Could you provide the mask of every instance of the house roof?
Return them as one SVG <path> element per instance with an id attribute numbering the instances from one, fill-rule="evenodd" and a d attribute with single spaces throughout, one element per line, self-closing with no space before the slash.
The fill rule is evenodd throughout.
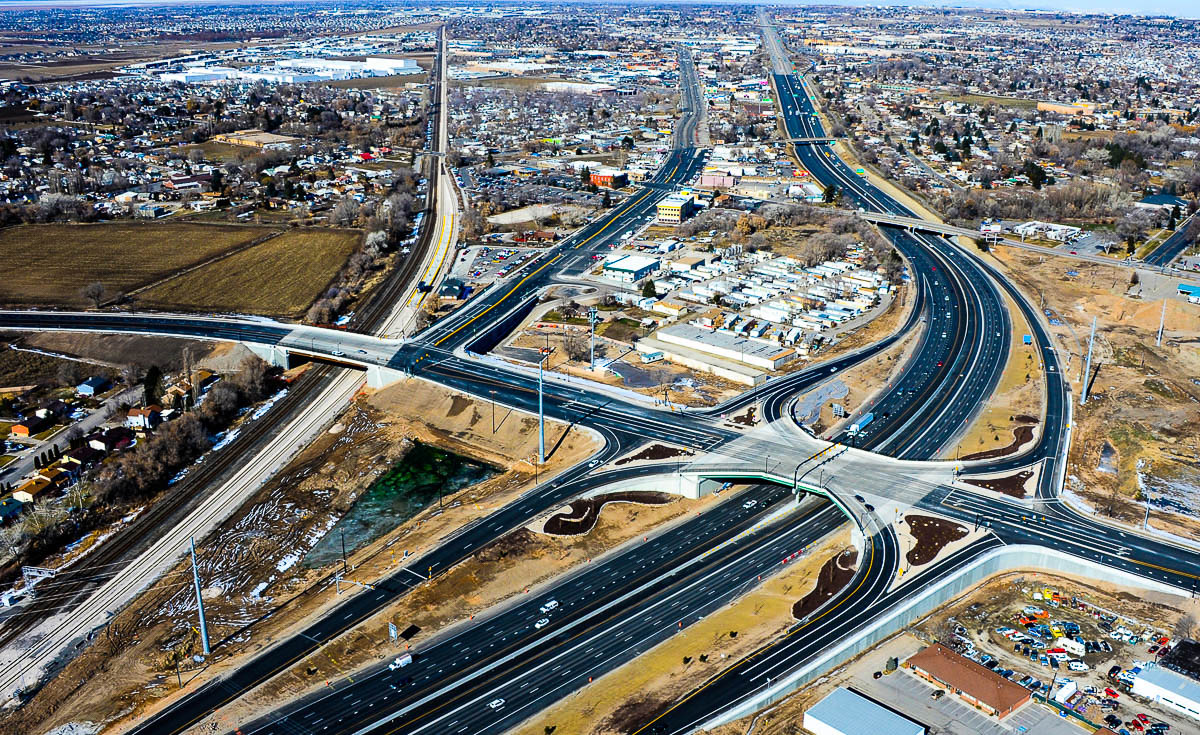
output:
<path id="1" fill-rule="evenodd" d="M 1008 711 L 1028 699 L 1031 694 L 1028 690 L 975 662 L 936 642 L 908 658 L 907 664 L 924 672 L 1000 712 Z"/>

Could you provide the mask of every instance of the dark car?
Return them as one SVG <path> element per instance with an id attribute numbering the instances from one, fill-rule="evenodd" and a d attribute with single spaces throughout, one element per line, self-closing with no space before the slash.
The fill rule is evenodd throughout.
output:
<path id="1" fill-rule="evenodd" d="M 1117 665 L 1113 665 L 1108 672 L 1108 678 L 1115 678 L 1122 671 L 1121 667 Z"/>

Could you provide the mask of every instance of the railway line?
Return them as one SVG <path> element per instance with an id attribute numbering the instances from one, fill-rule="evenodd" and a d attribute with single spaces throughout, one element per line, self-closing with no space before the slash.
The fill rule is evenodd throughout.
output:
<path id="1" fill-rule="evenodd" d="M 128 525 L 89 553 L 84 564 L 60 573 L 14 613 L 0 621 L 0 648 L 11 644 L 47 617 L 85 604 L 89 594 L 117 575 L 122 568 L 148 550 L 164 529 L 173 527 L 195 510 L 249 458 L 258 455 L 280 430 L 310 408 L 314 400 L 333 384 L 343 370 L 329 365 L 315 365 L 297 379 L 271 410 L 242 430 L 236 439 L 200 463 Z M 389 315 L 391 308 L 417 274 L 433 239 L 439 166 L 435 163 L 428 178 L 422 220 L 416 245 L 409 257 L 372 292 L 351 323 L 355 331 L 375 332 Z M 435 57 L 432 117 L 435 127 L 441 111 L 436 105 L 441 59 Z"/>

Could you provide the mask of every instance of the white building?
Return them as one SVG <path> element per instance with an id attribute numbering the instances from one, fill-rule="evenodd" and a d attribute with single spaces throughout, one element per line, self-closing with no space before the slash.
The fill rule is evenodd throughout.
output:
<path id="1" fill-rule="evenodd" d="M 1188 677 L 1158 666 L 1144 666 L 1134 679 L 1131 689 L 1133 694 L 1162 704 L 1191 718 L 1200 720 L 1200 683 Z"/>
<path id="2" fill-rule="evenodd" d="M 925 735 L 926 729 L 921 725 L 851 690 L 839 687 L 804 713 L 803 727 L 814 735 L 920 735 Z"/>

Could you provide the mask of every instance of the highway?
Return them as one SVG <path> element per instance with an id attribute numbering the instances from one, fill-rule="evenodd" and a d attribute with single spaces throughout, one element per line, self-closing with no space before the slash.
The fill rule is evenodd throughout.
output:
<path id="1" fill-rule="evenodd" d="M 908 362 L 899 377 L 868 408 L 876 417 L 857 437 L 840 436 L 835 439 L 901 458 L 933 458 L 965 428 L 997 385 L 1010 348 L 1011 324 L 995 284 L 972 258 L 941 238 L 909 232 L 901 228 L 883 226 L 882 230 L 909 262 L 914 286 L 918 291 L 924 327 L 913 359 Z M 865 211 L 913 215 L 907 209 L 854 172 L 824 144 L 800 144 L 794 150 L 802 165 L 821 183 L 838 186 L 843 196 Z M 773 80 L 789 138 L 826 138 L 811 98 L 797 74 L 775 73 Z M 773 29 L 764 32 L 777 72 L 789 68 Z"/>
<path id="2" fill-rule="evenodd" d="M 1013 543 L 1047 547 L 1192 589 L 1200 575 L 1200 559 L 1169 544 L 1121 532 L 1072 513 L 1056 498 L 1069 436 L 1069 392 L 1040 315 L 991 266 L 939 237 L 882 227 L 909 263 L 917 306 L 898 334 L 826 364 L 774 380 L 713 410 L 668 413 L 648 403 L 600 394 L 585 381 L 547 380 L 546 413 L 599 432 L 606 445 L 590 464 L 577 466 L 453 535 L 370 590 L 355 595 L 300 632 L 275 644 L 229 675 L 212 681 L 141 725 L 137 733 L 177 732 L 307 656 L 425 580 L 467 558 L 499 536 L 583 492 L 624 480 L 673 475 L 675 466 L 653 465 L 595 472 L 591 469 L 650 441 L 667 441 L 757 464 L 767 452 L 792 462 L 800 442 L 787 420 L 791 398 L 920 329 L 915 355 L 868 408 L 878 417 L 854 442 L 864 449 L 906 459 L 935 459 L 966 425 L 992 393 L 1008 355 L 1011 326 L 1001 288 L 1011 294 L 1031 322 L 1047 372 L 1048 412 L 1039 441 L 1020 457 L 967 465 L 967 474 L 1041 464 L 1036 503 L 1009 502 L 903 472 L 898 462 L 848 450 L 829 463 L 829 487 L 866 535 L 864 556 L 853 582 L 822 610 L 676 703 L 642 732 L 684 733 L 761 690 L 927 585 L 956 572 L 986 552 Z M 790 492 L 775 485 L 755 488 L 555 581 L 534 599 L 506 605 L 419 646 L 415 663 L 394 673 L 381 668 L 248 725 L 249 732 L 500 732 L 676 631 L 680 622 L 733 599 L 788 554 L 845 521 L 832 504 L 810 501 L 793 516 L 743 536 L 742 531 L 785 503 Z M 653 216 L 657 200 L 700 171 L 706 153 L 693 147 L 699 86 L 687 51 L 680 51 L 683 113 L 671 149 L 658 173 L 625 202 L 414 339 L 400 341 L 251 320 L 104 314 L 0 313 L 0 326 L 153 332 L 284 345 L 344 364 L 392 367 L 478 396 L 496 390 L 505 404 L 527 411 L 537 410 L 537 377 L 531 372 L 478 358 L 525 315 L 548 285 L 573 281 L 598 253 Z M 866 489 L 973 524 L 982 517 L 994 533 L 941 561 L 914 584 L 892 589 L 900 558 L 894 529 L 861 502 L 844 500 Z M 796 155 L 819 182 L 837 184 L 845 198 L 866 211 L 912 216 L 911 212 L 852 171 L 823 144 L 798 142 Z M 775 87 L 789 138 L 826 139 L 801 77 L 791 73 L 772 28 L 763 34 L 776 59 Z M 723 423 L 722 413 L 762 401 L 764 417 L 780 430 L 751 437 Z M 539 630 L 537 608 L 553 596 L 560 604 Z"/>
<path id="3" fill-rule="evenodd" d="M 623 663 L 634 648 L 641 652 L 692 623 L 754 585 L 759 576 L 777 568 L 782 560 L 846 523 L 843 515 L 828 502 L 809 497 L 798 509 L 789 490 L 776 486 L 757 486 L 644 541 L 637 539 L 605 557 L 473 622 L 418 646 L 415 663 L 395 672 L 382 665 L 330 691 L 323 691 L 293 706 L 241 727 L 245 734 L 294 732 L 298 728 L 350 734 L 366 727 L 375 732 L 461 732 L 460 728 L 511 726 L 575 688 Z M 486 706 L 498 685 L 503 686 L 505 706 L 494 710 Z M 553 611 L 540 611 L 550 599 L 559 603 Z M 769 520 L 788 507 L 790 515 Z"/>

